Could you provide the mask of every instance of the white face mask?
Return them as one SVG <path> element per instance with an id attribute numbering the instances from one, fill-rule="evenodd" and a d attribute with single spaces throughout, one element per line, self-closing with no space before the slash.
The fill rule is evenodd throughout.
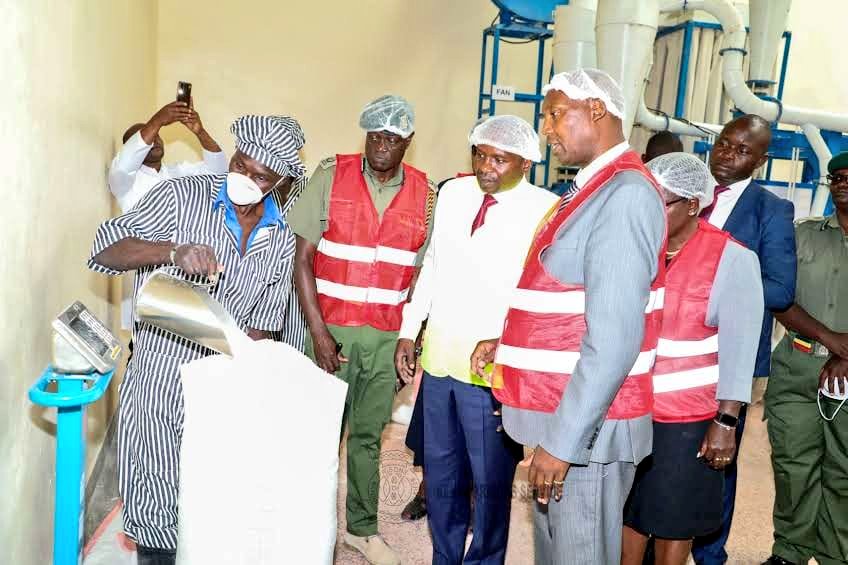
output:
<path id="1" fill-rule="evenodd" d="M 229 172 L 227 176 L 227 194 L 229 198 L 234 204 L 242 206 L 258 203 L 264 196 L 264 194 L 257 184 L 247 176 L 233 172 Z"/>
<path id="2" fill-rule="evenodd" d="M 817 401 L 820 413 L 823 418 L 828 421 L 832 421 L 836 416 L 839 411 L 848 400 L 848 383 L 844 377 L 842 376 L 843 384 L 846 388 L 846 392 L 842 393 L 839 391 L 838 384 L 833 383 L 834 390 L 828 390 L 828 384 L 833 381 L 828 380 L 822 388 L 818 391 L 818 396 Z M 821 404 L 821 396 L 825 396 L 832 399 L 841 401 L 838 407 L 835 409 L 830 417 L 825 415 Z"/>

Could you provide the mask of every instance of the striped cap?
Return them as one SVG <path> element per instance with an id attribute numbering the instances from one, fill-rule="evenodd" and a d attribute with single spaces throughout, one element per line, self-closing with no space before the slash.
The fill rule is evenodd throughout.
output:
<path id="1" fill-rule="evenodd" d="M 305 175 L 306 170 L 297 152 L 305 143 L 304 134 L 298 122 L 293 118 L 285 116 L 270 116 L 246 115 L 235 120 L 230 128 L 236 139 L 236 149 L 261 163 L 284 177 L 300 178 Z"/>

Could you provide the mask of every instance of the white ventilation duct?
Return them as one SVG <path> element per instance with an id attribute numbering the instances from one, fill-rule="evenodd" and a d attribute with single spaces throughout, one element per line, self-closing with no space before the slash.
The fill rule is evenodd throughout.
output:
<path id="1" fill-rule="evenodd" d="M 629 138 L 636 112 L 641 104 L 645 78 L 650 68 L 659 15 L 658 0 L 623 1 L 619 0 L 599 0 L 597 13 L 596 38 L 598 68 L 605 71 L 618 81 L 624 91 L 625 105 L 625 119 L 623 125 L 625 138 Z"/>
<path id="2" fill-rule="evenodd" d="M 802 129 L 805 135 L 818 159 L 820 173 L 819 184 L 815 190 L 811 207 L 811 215 L 816 216 L 823 214 L 827 204 L 829 195 L 829 190 L 825 183 L 824 178 L 827 174 L 827 168 L 832 156 L 831 152 L 820 133 L 820 129 L 813 125 L 809 124 L 803 124 Z"/>
<path id="3" fill-rule="evenodd" d="M 661 12 L 675 12 L 684 9 L 701 9 L 714 16 L 723 27 L 724 37 L 722 76 L 725 89 L 730 98 L 742 112 L 759 115 L 770 121 L 798 125 L 811 124 L 823 129 L 848 133 L 848 115 L 808 109 L 786 105 L 781 106 L 776 103 L 760 99 L 748 88 L 743 73 L 743 60 L 745 52 L 746 31 L 740 14 L 729 0 L 666 0 L 661 7 Z"/>
<path id="4" fill-rule="evenodd" d="M 749 72 L 749 82 L 753 83 L 755 87 L 759 84 L 763 85 L 773 82 L 773 76 L 775 64 L 784 31 L 786 27 L 792 0 L 750 0 L 749 9 L 749 25 L 750 29 L 749 38 L 750 51 Z"/>
<path id="5" fill-rule="evenodd" d="M 578 68 L 597 67 L 597 63 L 595 43 L 595 27 L 597 0 L 572 0 L 569 4 L 557 6 L 554 13 L 553 59 L 554 69 L 556 73 L 574 70 Z"/>

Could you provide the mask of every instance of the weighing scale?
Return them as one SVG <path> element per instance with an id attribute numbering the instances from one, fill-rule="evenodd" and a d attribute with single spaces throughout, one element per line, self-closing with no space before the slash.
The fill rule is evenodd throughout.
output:
<path id="1" fill-rule="evenodd" d="M 57 408 L 56 466 L 53 565 L 80 565 L 83 532 L 85 477 L 84 469 L 85 455 L 84 417 L 86 406 L 98 400 L 108 387 L 122 350 L 121 344 L 102 322 L 95 317 L 81 302 L 75 301 L 53 321 L 52 361 L 29 391 L 29 400 L 38 405 Z M 51 383 L 57 383 L 54 391 L 47 391 Z"/>

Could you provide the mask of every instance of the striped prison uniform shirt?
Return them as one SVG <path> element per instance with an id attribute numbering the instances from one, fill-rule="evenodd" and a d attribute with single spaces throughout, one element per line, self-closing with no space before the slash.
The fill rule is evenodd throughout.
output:
<path id="1" fill-rule="evenodd" d="M 89 264 L 90 269 L 109 274 L 120 273 L 92 260 L 98 253 L 122 239 L 137 238 L 145 241 L 206 244 L 213 248 L 224 269 L 218 283 L 208 291 L 231 315 L 241 328 L 277 331 L 283 330 L 286 307 L 291 295 L 295 238 L 289 227 L 281 221 L 260 229 L 243 258 L 239 252 L 239 243 L 225 225 L 223 206 L 212 207 L 227 175 L 182 177 L 158 184 L 132 210 L 121 216 L 105 221 L 97 230 Z M 214 352 L 183 338 L 145 323 L 137 322 L 133 331 L 134 352 L 120 391 L 120 405 L 118 462 L 119 490 L 124 503 L 124 527 L 129 536 L 143 546 L 170 549 L 176 548 L 179 454 L 183 421 L 183 400 L 179 374 L 179 366 Z M 135 292 L 158 266 L 138 268 Z M 282 204 L 275 192 L 272 196 L 282 213 Z M 203 278 L 189 277 L 194 282 L 204 282 Z M 222 407 L 222 417 L 226 417 L 226 407 Z"/>
<path id="2" fill-rule="evenodd" d="M 289 344 L 300 352 L 304 352 L 307 327 L 305 319 L 299 303 L 295 286 L 292 282 L 285 308 L 283 329 L 279 337 L 280 341 Z M 306 186 L 308 180 L 306 175 L 295 180 L 281 213 L 286 217 L 289 211 Z M 288 228 L 285 234 L 295 242 L 295 234 Z"/>

